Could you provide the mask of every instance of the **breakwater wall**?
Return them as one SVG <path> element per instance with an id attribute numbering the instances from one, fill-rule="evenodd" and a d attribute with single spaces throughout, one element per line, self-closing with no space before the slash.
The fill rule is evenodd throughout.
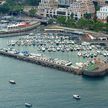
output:
<path id="1" fill-rule="evenodd" d="M 39 57 L 34 56 L 36 57 L 24 56 L 17 54 L 15 54 L 7 52 L 0 50 L 0 55 L 4 55 L 5 56 L 14 58 L 20 60 L 32 63 L 40 65 L 47 67 L 53 68 L 59 70 L 71 73 L 79 75 L 83 74 L 81 73 L 83 72 L 78 69 L 74 69 L 74 68 L 70 66 L 66 66 L 62 64 L 60 64 L 56 63 L 52 60 L 45 59 L 47 60 L 43 59 L 45 58 Z"/>
<path id="2" fill-rule="evenodd" d="M 84 70 L 82 74 L 85 76 L 94 77 L 100 77 L 104 76 L 108 74 L 108 64 L 104 64 L 99 67 L 98 68 L 98 69 L 91 71 Z"/>

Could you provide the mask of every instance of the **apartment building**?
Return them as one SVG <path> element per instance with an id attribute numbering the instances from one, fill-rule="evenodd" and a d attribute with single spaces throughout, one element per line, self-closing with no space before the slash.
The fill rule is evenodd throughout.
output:
<path id="1" fill-rule="evenodd" d="M 69 16 L 73 13 L 75 18 L 80 19 L 85 13 L 89 13 L 93 14 L 95 13 L 95 9 L 92 1 L 88 0 L 76 0 L 78 1 L 74 0 L 70 0 L 70 1 L 68 0 L 68 2 L 71 2 L 69 7 L 67 8 L 58 8 L 59 1 L 55 0 L 41 0 L 41 2 L 39 4 L 38 9 L 38 13 L 37 11 L 38 15 L 40 15 L 46 17 L 51 17 L 60 16 L 64 16 L 68 17 Z M 72 2 L 75 1 L 77 2 Z"/>
<path id="2" fill-rule="evenodd" d="M 100 22 L 101 21 L 105 23 L 107 22 L 108 12 L 108 6 L 103 6 L 105 7 L 101 7 L 99 11 L 97 11 L 97 15 L 96 13 L 97 16 L 97 18 Z"/>
<path id="3" fill-rule="evenodd" d="M 89 13 L 94 14 L 95 12 L 95 8 L 92 1 L 88 0 L 77 0 L 77 1 L 72 3 L 69 8 L 69 12 L 70 10 L 72 14 L 73 13 L 75 18 L 78 18 L 79 19 L 84 16 L 85 13 Z"/>
<path id="4" fill-rule="evenodd" d="M 107 0 L 94 0 L 98 2 L 101 7 L 104 6 L 105 6 L 105 1 Z"/>
<path id="5" fill-rule="evenodd" d="M 55 9 L 58 8 L 58 0 L 41 0 L 41 2 L 40 2 L 38 7 L 37 14 L 41 16 L 46 17 L 46 11 L 49 10 Z"/>

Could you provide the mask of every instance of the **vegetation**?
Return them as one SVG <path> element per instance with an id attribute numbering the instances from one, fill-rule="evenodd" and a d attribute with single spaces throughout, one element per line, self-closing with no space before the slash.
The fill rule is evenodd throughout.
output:
<path id="1" fill-rule="evenodd" d="M 7 0 L 5 1 L 7 2 L 2 5 L 0 5 L 0 13 L 4 13 L 13 14 L 18 14 L 22 12 L 23 10 L 23 5 L 19 2 L 14 1 L 16 0 Z"/>
<path id="2" fill-rule="evenodd" d="M 25 5 L 28 5 L 35 6 L 39 4 L 40 0 L 6 0 L 6 2 L 2 5 L 0 5 L 0 13 L 3 14 L 1 13 L 6 14 L 4 13 L 8 14 L 12 14 L 17 15 L 21 13 L 22 11 L 23 13 L 23 9 Z M 31 9 L 30 11 L 30 15 L 33 16 L 34 16 L 36 10 L 35 9 Z"/>
<path id="3" fill-rule="evenodd" d="M 29 14 L 32 18 L 33 17 L 36 15 L 36 11 L 38 11 L 34 8 L 33 7 L 30 11 L 29 9 Z"/>
<path id="4" fill-rule="evenodd" d="M 62 17 L 59 17 L 58 16 L 57 21 L 60 25 L 73 28 L 77 28 L 82 29 L 91 30 L 99 32 L 100 31 L 106 33 L 108 33 L 108 23 L 103 23 L 99 21 L 92 19 L 87 18 L 89 17 L 86 18 L 82 18 L 78 20 L 73 19 L 75 18 L 70 18 L 66 19 L 65 17 L 61 16 Z"/>
<path id="5" fill-rule="evenodd" d="M 92 14 L 90 13 L 85 13 L 84 16 L 85 19 L 91 19 L 92 18 Z"/>
<path id="6" fill-rule="evenodd" d="M 25 3 L 29 5 L 35 6 L 38 5 L 41 0 L 24 0 L 24 4 Z"/>
<path id="7" fill-rule="evenodd" d="M 97 1 L 93 1 L 95 8 L 95 9 L 97 12 L 100 8 L 99 3 Z"/>

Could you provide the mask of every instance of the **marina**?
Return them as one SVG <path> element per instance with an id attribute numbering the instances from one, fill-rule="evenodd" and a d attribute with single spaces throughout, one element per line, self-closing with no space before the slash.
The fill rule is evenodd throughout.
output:
<path id="1" fill-rule="evenodd" d="M 1 94 L 2 98 L 0 98 L 0 101 L 3 101 L 0 105 L 1 108 L 10 108 L 14 107 L 19 108 L 24 108 L 25 102 L 30 102 L 30 105 L 32 102 L 33 107 L 46 108 L 52 108 L 52 104 L 55 107 L 60 107 L 64 108 L 77 107 L 86 108 L 86 106 L 90 106 L 90 107 L 87 108 L 91 108 L 90 104 L 91 102 L 95 108 L 98 108 L 98 105 L 103 106 L 102 101 L 106 106 L 107 104 L 107 98 L 106 94 L 100 94 L 103 92 L 107 92 L 106 88 L 107 86 L 107 77 L 102 77 L 98 79 L 97 78 L 93 79 L 91 79 L 79 76 L 71 74 L 71 75 L 67 73 L 73 73 L 73 71 L 72 72 L 62 69 L 58 69 L 56 66 L 53 70 L 53 67 L 49 68 L 43 63 L 48 63 L 55 62 L 52 64 L 53 66 L 56 61 L 58 67 L 59 62 L 59 66 L 66 67 L 72 67 L 72 69 L 75 67 L 76 70 L 82 69 L 82 66 L 84 66 L 84 64 L 88 64 L 87 60 L 88 61 L 93 60 L 97 57 L 102 59 L 105 62 L 107 62 L 107 50 L 105 50 L 102 46 L 92 45 L 86 42 L 78 43 L 74 40 L 69 40 L 68 36 L 63 38 L 65 39 L 59 41 L 61 46 L 63 45 L 65 49 L 64 51 L 63 51 L 57 47 L 60 45 L 56 45 L 54 40 L 60 39 L 58 38 L 62 38 L 56 35 L 52 34 L 46 34 L 46 35 L 52 43 L 47 43 L 47 40 L 44 45 L 44 41 L 45 34 L 37 33 L 33 33 L 33 34 L 20 37 L 18 37 L 0 38 L 0 53 L 4 54 L 8 57 L 0 56 L 0 60 L 3 61 L 0 66 L 1 70 L 1 83 L 0 81 L 1 87 Z M 79 101 L 78 102 L 74 100 L 71 94 L 75 94 L 74 93 L 80 94 L 83 98 Z M 90 63 L 87 68 L 91 72 L 87 71 L 90 75 L 90 73 L 95 73 L 90 69 L 94 69 L 96 65 L 93 64 L 95 63 Z M 14 79 L 14 80 L 17 84 L 14 86 L 12 86 L 7 83 L 10 79 Z M 48 51 L 45 44 L 53 47 L 57 50 L 53 51 Z M 41 60 L 42 66 L 40 64 L 36 66 L 35 60 Z M 37 44 L 38 43 L 37 39 L 42 40 L 43 45 Z M 70 47 L 68 46 L 72 46 L 73 50 L 66 50 Z M 104 97 L 104 100 L 98 97 L 99 92 L 101 97 Z M 19 45 L 17 45 L 17 40 L 20 44 L 20 41 L 24 41 Z M 43 50 L 45 46 L 45 51 L 40 50 L 39 48 L 43 48 Z M 31 44 L 33 42 L 31 41 L 36 41 L 35 45 Z M 101 89 L 99 90 L 101 91 L 97 92 L 97 88 Z M 2 76 L 6 76 L 4 77 L 2 79 Z M 52 36 L 48 37 L 50 35 Z M 91 91 L 94 90 L 94 92 Z M 24 44 L 26 43 L 27 45 Z M 11 59 L 14 58 L 16 59 Z M 34 60 L 33 62 L 31 61 Z M 11 67 L 13 68 L 8 68 Z M 92 98 L 90 97 L 93 96 Z M 103 107 L 106 108 L 108 107 Z"/>
<path id="2" fill-rule="evenodd" d="M 0 108 L 108 108 L 108 16 L 108 0 L 1 0 L 0 3 Z"/>
<path id="3" fill-rule="evenodd" d="M 99 45 L 94 45 L 88 42 L 70 38 L 68 35 L 61 35 L 56 32 L 57 33 L 41 32 L 41 34 L 38 30 L 38 32 L 32 32 L 27 35 L 20 37 L 14 38 L 10 40 L 6 41 L 6 48 L 1 48 L 1 54 L 4 55 L 10 56 L 21 60 L 34 63 L 39 64 L 46 67 L 50 67 L 56 69 L 72 73 L 80 75 L 94 76 L 103 76 L 107 74 L 107 64 L 108 52 L 103 46 Z M 100 65 L 103 65 L 103 68 L 101 69 L 100 70 Z M 82 38 L 82 35 L 77 37 L 79 37 L 79 39 Z M 67 57 L 63 58 L 63 56 L 64 55 Z"/>
<path id="4" fill-rule="evenodd" d="M 1 54 L 9 56 L 25 61 L 34 63 L 53 68 L 80 75 L 97 76 L 102 76 L 106 74 L 107 68 L 107 62 L 108 52 L 103 46 L 97 45 L 93 45 L 88 42 L 83 41 L 81 42 L 80 40 L 80 42 L 74 39 L 74 40 L 69 38 L 68 36 L 62 36 L 56 33 L 46 33 L 42 32 L 44 33 L 30 33 L 30 34 L 20 38 L 13 40 L 11 40 L 7 41 L 7 44 L 8 48 L 4 49 L 6 48 L 1 49 Z M 66 58 L 68 59 L 64 59 L 60 56 L 55 55 L 61 53 L 62 55 L 66 54 L 66 55 L 70 54 L 70 57 Z M 72 57 L 71 59 L 71 54 L 73 54 L 75 56 L 74 61 Z M 100 69 L 100 66 L 102 64 L 104 68 Z M 33 50 L 30 49 L 33 48 Z M 77 60 L 78 58 L 78 62 Z M 98 60 L 98 64 L 97 62 Z M 97 69 L 98 67 L 99 69 Z M 28 50 L 29 49 L 31 50 Z M 100 71 L 97 71 L 98 70 Z M 98 72 L 95 72 L 96 71 Z"/>
<path id="5" fill-rule="evenodd" d="M 58 106 L 64 108 L 77 107 L 81 107 L 81 104 L 84 108 L 91 105 L 86 101 L 90 101 L 94 104 L 93 98 L 90 98 L 90 97 L 89 93 L 93 95 L 92 88 L 93 86 L 95 91 L 95 97 L 98 101 L 102 100 L 98 98 L 97 93 L 96 95 L 97 89 L 96 84 L 99 88 L 100 84 L 97 85 L 97 83 L 102 81 L 104 77 L 103 76 L 107 75 L 107 65 L 108 51 L 102 46 L 98 45 L 94 45 L 88 42 L 75 40 L 68 37 L 68 35 L 61 35 L 57 33 L 47 33 L 42 31 L 36 30 L 26 35 L 17 37 L 0 38 L 0 59 L 2 60 L 3 59 L 5 63 L 1 64 L 5 66 L 3 69 L 1 66 L 2 73 L 4 76 L 6 70 L 6 78 L 8 79 L 0 79 L 3 80 L 10 81 L 10 79 L 14 79 L 14 81 L 18 83 L 14 86 L 8 85 L 9 87 L 6 95 L 8 96 L 10 92 L 11 94 L 8 99 L 4 97 L 4 103 L 0 105 L 2 107 L 7 108 L 7 104 L 9 108 L 10 108 L 14 106 L 17 108 L 23 108 L 25 102 L 31 102 L 25 104 L 25 107 L 30 107 L 27 105 L 33 105 L 33 107 L 36 106 L 40 108 L 48 108 L 48 107 L 52 108 L 52 103 L 54 107 Z M 75 92 L 81 95 L 82 99 L 76 103 L 75 99 L 71 99 L 74 98 L 69 94 L 74 94 Z M 105 88 L 101 89 L 100 87 L 101 92 L 106 91 L 106 87 L 107 83 L 104 83 Z M 85 76 L 94 77 L 95 77 L 95 80 L 86 78 Z M 8 103 L 4 104 L 6 99 L 7 100 L 9 99 L 11 103 Z M 98 102 L 95 101 L 95 105 L 97 106 Z M 11 100 L 11 96 L 12 97 L 16 100 Z M 98 70 L 97 67 L 101 67 L 102 68 Z M 66 100 L 62 100 L 64 96 Z M 100 107 L 104 105 L 100 103 Z M 6 92 L 2 91 L 0 92 L 4 93 Z M 104 104 L 107 104 L 106 100 Z M 12 67 L 14 68 L 9 68 L 7 67 Z M 72 73 L 71 75 L 67 73 Z M 77 74 L 78 75 L 73 75 L 73 74 Z M 92 85 L 91 87 L 90 89 L 90 85 Z M 8 68 L 8 69 L 7 70 L 5 68 Z M 105 93 L 104 98 L 106 95 Z M 81 76 L 76 76 L 79 75 Z M 62 90 L 60 89 L 63 88 Z M 86 98 L 89 97 L 88 99 Z M 55 104 L 56 101 L 56 106 Z"/>

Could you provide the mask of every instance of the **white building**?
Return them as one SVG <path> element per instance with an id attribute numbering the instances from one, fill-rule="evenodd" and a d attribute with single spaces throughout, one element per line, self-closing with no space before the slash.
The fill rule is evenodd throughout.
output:
<path id="1" fill-rule="evenodd" d="M 45 13 L 46 17 L 51 17 L 62 16 L 66 16 L 67 17 L 71 15 L 71 13 L 68 9 L 64 8 L 58 8 L 54 9 L 45 9 Z"/>
<path id="2" fill-rule="evenodd" d="M 58 0 L 41 0 L 41 2 L 40 2 L 38 7 L 37 14 L 41 16 L 46 17 L 46 10 L 50 10 L 58 8 Z"/>
<path id="3" fill-rule="evenodd" d="M 65 2 L 69 2 L 70 4 L 71 5 L 67 8 L 58 8 L 58 3 L 59 3 L 58 1 L 60 0 L 41 0 L 40 4 L 39 2 L 38 10 L 37 14 L 44 17 L 48 17 L 63 16 L 67 16 L 65 17 L 71 16 L 72 12 L 73 13 L 75 18 L 80 19 L 85 13 L 89 13 L 93 14 L 95 13 L 95 9 L 92 1 L 88 0 L 76 0 L 78 1 L 74 0 L 65 0 Z M 74 2 L 75 1 L 77 2 Z"/>
<path id="4" fill-rule="evenodd" d="M 99 11 L 97 11 L 97 19 L 103 22 L 107 22 L 108 12 L 108 6 L 103 6 L 105 7 L 101 7 Z"/>
<path id="5" fill-rule="evenodd" d="M 95 8 L 92 1 L 86 0 L 77 0 L 77 2 L 72 2 L 74 3 L 70 4 L 69 10 L 72 11 L 70 12 L 74 14 L 73 18 L 74 17 L 79 19 L 84 16 L 85 12 L 86 13 L 94 14 L 95 12 Z"/>

